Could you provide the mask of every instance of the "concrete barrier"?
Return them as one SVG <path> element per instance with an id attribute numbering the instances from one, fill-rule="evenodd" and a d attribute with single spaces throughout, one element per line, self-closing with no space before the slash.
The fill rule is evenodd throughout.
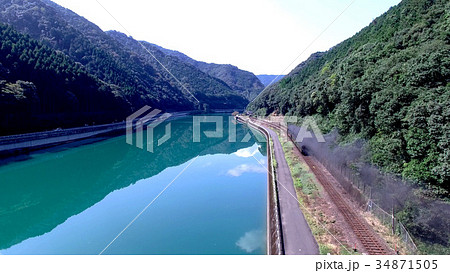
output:
<path id="1" fill-rule="evenodd" d="M 8 136 L 0 137 L 0 152 L 12 151 L 26 149 L 35 149 L 41 147 L 49 146 L 70 141 L 78 140 L 123 129 L 125 128 L 125 122 L 94 126 L 90 126 L 67 129 L 26 134 Z"/>

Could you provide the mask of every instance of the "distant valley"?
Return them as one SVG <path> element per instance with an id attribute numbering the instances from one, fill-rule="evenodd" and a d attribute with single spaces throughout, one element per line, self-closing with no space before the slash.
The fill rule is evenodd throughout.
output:
<path id="1" fill-rule="evenodd" d="M 180 52 L 166 49 L 156 45 L 150 45 L 155 47 L 170 56 L 173 56 L 184 62 L 193 66 L 205 73 L 211 76 L 221 80 L 234 90 L 245 96 L 248 100 L 252 100 L 266 87 L 259 77 L 250 72 L 241 70 L 232 65 L 226 65 L 202 62 L 195 60 Z"/>
<path id="2" fill-rule="evenodd" d="M 284 78 L 286 76 L 284 75 L 267 75 L 263 74 L 265 75 L 257 75 L 258 78 L 265 87 L 266 85 L 266 87 L 270 85 L 278 82 Z"/>

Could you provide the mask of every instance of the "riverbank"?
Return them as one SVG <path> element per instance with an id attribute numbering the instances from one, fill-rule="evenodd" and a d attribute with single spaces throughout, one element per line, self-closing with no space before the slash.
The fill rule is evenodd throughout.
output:
<path id="1" fill-rule="evenodd" d="M 267 246 L 266 246 L 268 255 L 281 255 L 285 254 L 282 232 L 279 204 L 277 184 L 275 178 L 275 173 L 274 166 L 276 163 L 272 147 L 273 145 L 269 132 L 264 128 L 247 120 L 236 117 L 236 120 L 246 124 L 259 131 L 264 135 L 267 141 L 267 172 L 268 176 L 267 191 L 267 224 L 266 228 L 267 240 Z"/>
<path id="2" fill-rule="evenodd" d="M 114 132 L 125 128 L 125 122 L 109 124 L 104 125 L 80 127 L 68 129 L 57 129 L 53 131 L 49 131 L 26 134 L 6 136 L 0 137 L 0 155 L 6 155 L 19 153 L 23 151 L 38 149 L 72 141 L 79 140 L 91 137 Z"/>
<path id="3" fill-rule="evenodd" d="M 52 131 L 47 131 L 24 134 L 4 136 L 0 136 L 0 156 L 7 156 L 44 148 L 69 142 L 96 136 L 100 136 L 119 133 L 121 130 L 125 133 L 126 121 L 109 124 L 88 126 L 63 129 L 59 128 Z M 200 113 L 197 111 L 185 111 L 183 112 L 172 112 L 168 121 Z M 232 113 L 236 109 L 220 109 L 216 110 L 212 110 L 211 113 L 218 114 Z"/>
<path id="4" fill-rule="evenodd" d="M 280 225 L 283 249 L 285 254 L 292 255 L 302 255 L 319 254 L 319 249 L 316 241 L 300 208 L 295 192 L 294 184 L 292 178 L 281 144 L 276 133 L 270 129 L 265 127 L 250 120 L 241 118 L 242 121 L 246 122 L 250 125 L 266 132 L 266 136 L 268 140 L 272 140 L 273 144 L 273 152 L 275 164 L 271 164 L 275 169 L 275 180 L 277 191 L 279 209 Z M 276 232 L 271 227 L 270 232 Z"/>

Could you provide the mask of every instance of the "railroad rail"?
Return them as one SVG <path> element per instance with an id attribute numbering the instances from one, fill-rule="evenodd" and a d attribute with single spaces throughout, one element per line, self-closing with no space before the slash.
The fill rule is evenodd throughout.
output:
<path id="1" fill-rule="evenodd" d="M 342 196 L 328 180 L 324 173 L 320 171 L 316 168 L 317 164 L 314 159 L 309 156 L 305 156 L 304 159 L 312 171 L 342 215 L 360 241 L 363 246 L 370 255 L 387 255 L 391 253 L 386 246 L 374 232 L 373 230 L 363 218 L 352 209 Z"/>
<path id="2" fill-rule="evenodd" d="M 303 158 L 319 182 L 330 197 L 330 198 L 344 218 L 369 255 L 389 255 L 393 253 L 379 237 L 368 224 L 366 220 L 361 217 L 355 210 L 350 207 L 348 203 L 330 182 L 326 175 L 317 167 L 319 165 L 317 161 L 310 156 L 304 156 Z M 269 126 L 281 130 L 288 130 L 285 126 L 275 123 L 262 120 L 257 121 Z M 300 149 L 290 135 L 289 136 L 294 143 L 297 150 L 302 151 Z"/>

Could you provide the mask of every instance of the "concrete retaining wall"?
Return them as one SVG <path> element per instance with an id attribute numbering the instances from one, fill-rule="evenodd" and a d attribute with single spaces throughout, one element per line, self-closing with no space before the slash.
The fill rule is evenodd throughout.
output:
<path id="1" fill-rule="evenodd" d="M 11 151 L 23 149 L 29 149 L 53 145 L 60 143 L 82 139 L 119 130 L 125 128 L 125 122 L 112 124 L 95 126 L 91 126 L 51 131 L 9 136 L 0 137 L 0 152 Z"/>
<path id="2" fill-rule="evenodd" d="M 279 206 L 277 183 L 275 177 L 275 173 L 274 169 L 272 148 L 270 144 L 270 135 L 268 131 L 264 128 L 254 123 L 249 120 L 245 120 L 238 117 L 237 116 L 237 120 L 247 124 L 261 132 L 265 137 L 267 141 L 268 174 L 267 203 L 267 254 L 272 255 L 281 255 L 285 254 L 283 242 L 282 229 Z"/>

